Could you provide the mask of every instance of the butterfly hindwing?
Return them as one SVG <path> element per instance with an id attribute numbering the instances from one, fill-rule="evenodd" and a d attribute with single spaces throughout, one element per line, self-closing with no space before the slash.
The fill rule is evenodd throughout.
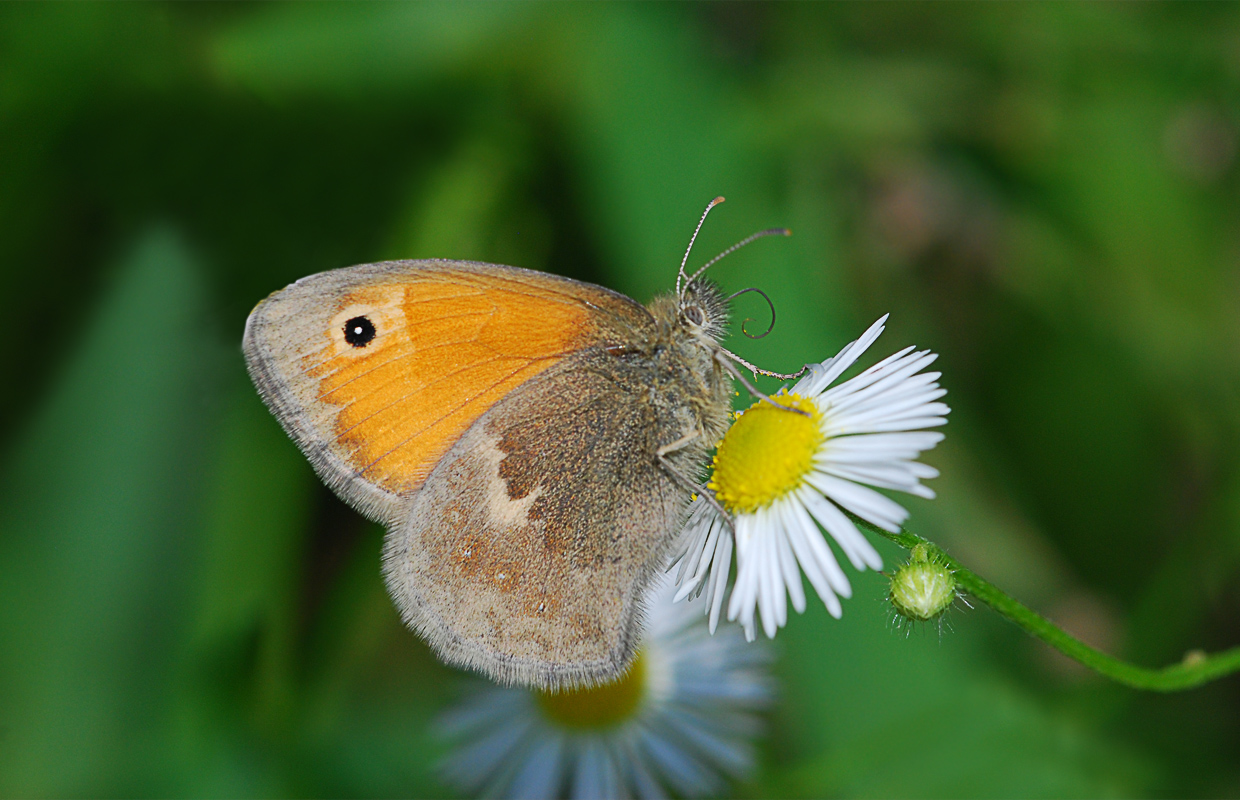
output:
<path id="1" fill-rule="evenodd" d="M 385 575 L 405 621 L 424 635 L 446 661 L 482 670 L 500 681 L 552 686 L 603 681 L 619 673 L 629 662 L 639 639 L 644 589 L 663 562 L 687 494 L 659 466 L 654 452 L 667 432 L 648 398 L 649 375 L 601 353 L 579 353 L 560 362 L 508 395 L 471 427 L 429 476 L 402 526 L 391 528 L 385 550 Z"/>

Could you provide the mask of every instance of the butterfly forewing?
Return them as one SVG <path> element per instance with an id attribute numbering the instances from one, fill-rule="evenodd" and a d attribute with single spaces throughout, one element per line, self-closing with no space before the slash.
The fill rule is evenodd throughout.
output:
<path id="1" fill-rule="evenodd" d="M 390 523 L 445 453 L 478 418 L 509 392 L 577 350 L 600 345 L 612 334 L 618 320 L 640 320 L 646 311 L 630 300 L 600 287 L 510 267 L 451 261 L 405 261 L 367 265 L 312 275 L 267 298 L 250 316 L 243 345 L 250 370 L 264 398 L 328 484 L 367 515 Z"/>

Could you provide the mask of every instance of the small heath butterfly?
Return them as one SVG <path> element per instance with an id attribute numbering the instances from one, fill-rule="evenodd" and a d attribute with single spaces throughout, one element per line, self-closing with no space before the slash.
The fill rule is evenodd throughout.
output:
<path id="1" fill-rule="evenodd" d="M 721 347 L 730 299 L 700 275 L 720 257 L 776 229 L 758 232 L 688 276 L 682 262 L 675 292 L 644 305 L 600 286 L 508 266 L 449 260 L 394 261 L 353 266 L 306 277 L 262 300 L 248 318 L 242 345 L 250 374 L 265 402 L 326 483 L 346 502 L 387 528 L 383 560 L 386 584 L 406 624 L 424 636 L 443 661 L 482 671 L 499 682 L 551 687 L 607 682 L 625 670 L 640 643 L 645 597 L 666 562 L 709 452 L 728 427 L 733 376 L 757 393 L 732 362 L 755 369 Z"/>

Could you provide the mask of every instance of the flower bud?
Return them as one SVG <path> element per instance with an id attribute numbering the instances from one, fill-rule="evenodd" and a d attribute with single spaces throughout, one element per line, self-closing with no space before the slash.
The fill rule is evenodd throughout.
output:
<path id="1" fill-rule="evenodd" d="M 910 560 L 898 568 L 891 576 L 890 602 L 900 616 L 913 621 L 929 621 L 938 617 L 952 605 L 957 595 L 957 583 L 950 568 L 924 544 L 918 544 L 912 548 Z"/>

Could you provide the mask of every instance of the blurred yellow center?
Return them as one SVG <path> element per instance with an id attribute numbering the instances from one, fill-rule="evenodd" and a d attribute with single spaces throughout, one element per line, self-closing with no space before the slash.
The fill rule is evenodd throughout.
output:
<path id="1" fill-rule="evenodd" d="M 541 691 L 534 693 L 538 704 L 547 717 L 554 722 L 566 727 L 588 729 L 609 727 L 632 717 L 645 695 L 646 683 L 646 670 L 644 655 L 639 652 L 627 673 L 614 682 L 590 688 L 565 690 L 553 693 Z"/>
<path id="2" fill-rule="evenodd" d="M 766 506 L 798 487 L 813 465 L 814 456 L 824 439 L 820 427 L 820 412 L 812 401 L 797 394 L 779 394 L 773 398 L 777 403 L 805 411 L 809 416 L 774 407 L 766 401 L 759 401 L 737 419 L 718 446 L 713 463 L 714 473 L 707 487 L 715 491 L 717 500 L 730 512 L 750 512 Z"/>

